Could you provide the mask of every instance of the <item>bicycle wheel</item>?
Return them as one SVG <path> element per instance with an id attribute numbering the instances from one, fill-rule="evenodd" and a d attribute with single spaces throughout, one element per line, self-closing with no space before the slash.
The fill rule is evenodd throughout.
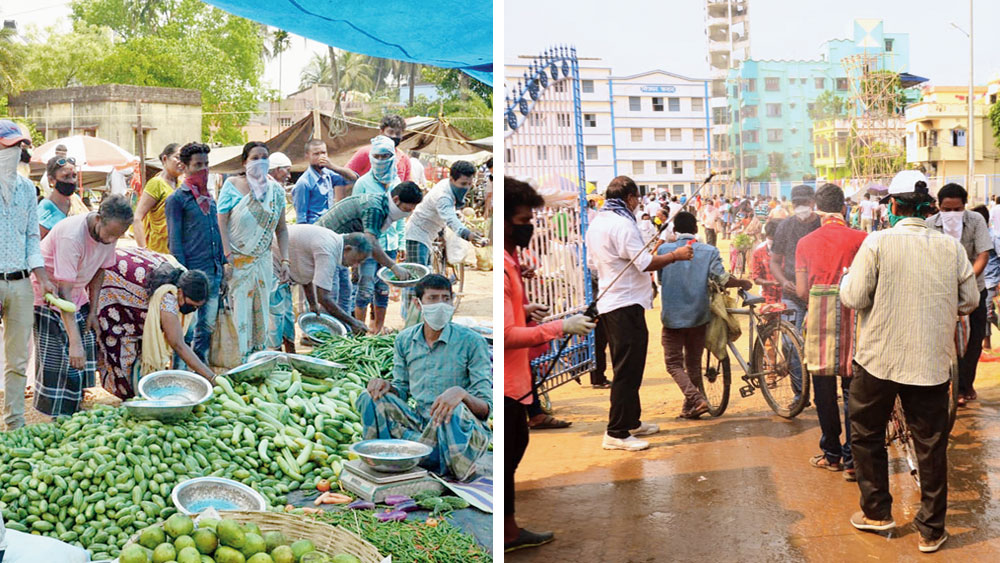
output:
<path id="1" fill-rule="evenodd" d="M 698 388 L 704 394 L 709 405 L 709 414 L 714 417 L 722 416 L 727 407 L 730 393 L 731 373 L 729 357 L 719 361 L 707 348 L 705 354 L 705 367 Z"/>
<path id="2" fill-rule="evenodd" d="M 958 401 L 959 377 L 958 362 L 953 362 L 950 369 L 949 401 L 948 406 L 948 432 L 949 435 L 955 423 L 957 415 Z"/>
<path id="3" fill-rule="evenodd" d="M 758 385 L 769 407 L 778 415 L 787 418 L 793 418 L 803 410 L 809 399 L 810 382 L 808 373 L 803 366 L 804 353 L 802 340 L 791 323 L 781 320 L 772 320 L 761 327 L 751 353 L 751 371 L 759 378 Z"/>
<path id="4" fill-rule="evenodd" d="M 894 406 L 889 425 L 895 443 L 902 452 L 908 470 L 918 486 L 920 485 L 918 465 L 914 444 L 912 439 L 912 435 L 907 426 L 904 412 L 899 398 L 897 396 Z"/>

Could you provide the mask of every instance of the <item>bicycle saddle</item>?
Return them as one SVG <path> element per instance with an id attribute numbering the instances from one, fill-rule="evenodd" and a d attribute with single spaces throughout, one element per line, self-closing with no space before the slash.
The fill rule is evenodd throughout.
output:
<path id="1" fill-rule="evenodd" d="M 765 298 L 758 296 L 745 292 L 742 293 L 743 301 L 743 305 L 747 306 L 760 304 L 766 302 Z"/>

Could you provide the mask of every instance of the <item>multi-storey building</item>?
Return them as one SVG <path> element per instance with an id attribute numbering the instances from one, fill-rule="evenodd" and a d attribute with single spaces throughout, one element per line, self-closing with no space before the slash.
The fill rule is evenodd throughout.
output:
<path id="1" fill-rule="evenodd" d="M 661 70 L 654 70 L 628 76 L 613 76 L 611 68 L 581 61 L 580 71 L 581 105 L 586 180 L 595 184 L 600 192 L 617 175 L 631 176 L 644 191 L 660 190 L 678 194 L 690 193 L 708 175 L 711 138 L 709 134 L 708 80 L 686 77 Z M 508 83 L 522 77 L 526 67 L 515 63 L 504 65 Z M 565 151 L 538 151 L 535 157 L 572 159 L 576 156 Z M 573 127 L 571 114 L 555 115 L 554 127 Z"/>
<path id="2" fill-rule="evenodd" d="M 743 61 L 750 57 L 750 41 L 748 7 L 749 0 L 706 0 L 705 31 L 708 44 L 707 59 L 710 67 L 709 106 L 712 119 L 711 128 L 712 166 L 718 173 L 718 181 L 724 183 L 734 177 L 733 170 L 739 165 L 735 161 L 730 146 L 730 127 L 732 123 L 728 110 L 727 89 L 726 83 L 730 70 L 739 68 Z"/>
<path id="3" fill-rule="evenodd" d="M 856 55 L 877 56 L 881 69 L 899 74 L 908 72 L 908 34 L 884 34 L 882 20 L 854 20 L 854 38 L 829 40 L 824 45 L 824 51 L 819 60 L 765 60 L 749 59 L 739 68 L 729 72 L 728 106 L 734 125 L 730 129 L 730 146 L 738 164 L 741 150 L 744 173 L 748 180 L 793 180 L 814 178 L 817 172 L 814 150 L 814 125 L 811 113 L 817 98 L 826 91 L 846 101 L 850 96 L 848 74 L 844 64 L 845 60 Z M 831 129 L 835 140 L 843 129 L 837 129 L 835 123 L 824 125 L 824 130 Z"/>

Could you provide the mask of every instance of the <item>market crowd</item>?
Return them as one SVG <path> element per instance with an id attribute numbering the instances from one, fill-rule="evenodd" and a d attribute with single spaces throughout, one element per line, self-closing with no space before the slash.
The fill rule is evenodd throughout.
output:
<path id="1" fill-rule="evenodd" d="M 133 203 L 125 194 L 106 194 L 93 212 L 80 195 L 76 160 L 59 147 L 46 166 L 41 199 L 34 183 L 17 172 L 17 165 L 30 159 L 31 142 L 13 122 L 0 119 L 0 304 L 5 352 L 3 417 L 7 431 L 25 424 L 25 392 L 30 350 L 35 350 L 34 408 L 51 417 L 70 415 L 80 409 L 85 389 L 98 385 L 124 400 L 134 396 L 139 378 L 167 368 L 187 369 L 213 381 L 216 373 L 243 363 L 252 353 L 267 349 L 294 351 L 296 292 L 303 309 L 332 316 L 354 333 L 383 333 L 391 288 L 375 274 L 383 266 L 399 281 L 411 276 L 403 261 L 429 265 L 433 245 L 446 228 L 473 244 L 486 245 L 489 238 L 467 226 L 466 196 L 481 171 L 468 161 L 454 161 L 445 178 L 428 188 L 421 162 L 397 148 L 406 125 L 401 117 L 386 116 L 377 135 L 343 166 L 332 163 L 323 140 L 309 140 L 304 147 L 309 165 L 292 185 L 292 160 L 259 142 L 246 143 L 241 154 L 242 172 L 226 177 L 216 193 L 209 187 L 209 146 L 198 142 L 171 143 L 159 154 L 163 170 L 147 181 Z M 405 291 L 403 311 L 407 327 L 396 336 L 392 379 L 373 379 L 358 401 L 366 438 L 417 438 L 430 427 L 438 433 L 438 448 L 425 462 L 438 473 L 467 477 L 491 440 L 487 421 L 492 407 L 492 361 L 487 342 L 477 331 L 452 322 L 455 298 L 451 279 L 432 273 Z M 117 244 L 131 227 L 136 246 Z"/>
<path id="2" fill-rule="evenodd" d="M 605 450 L 640 451 L 650 447 L 648 439 L 661 428 L 642 413 L 640 395 L 650 338 L 645 315 L 659 295 L 664 366 L 685 397 L 678 417 L 696 419 L 710 411 L 701 383 L 713 288 L 760 289 L 765 307 L 788 320 L 805 339 L 805 359 L 818 357 L 819 348 L 842 352 L 815 364 L 790 366 L 793 378 L 811 376 L 820 431 L 817 453 L 802 462 L 857 483 L 862 507 L 849 520 L 859 530 L 873 532 L 894 529 L 885 431 L 897 397 L 903 406 L 917 461 L 922 504 L 915 518 L 919 552 L 935 552 L 947 539 L 947 450 L 952 369 L 958 372 L 957 405 L 976 400 L 975 377 L 984 342 L 989 346 L 989 319 L 997 319 L 990 306 L 1000 283 L 1000 198 L 991 206 L 970 206 L 967 190 L 955 183 L 944 184 L 933 196 L 921 171 L 899 171 L 886 190 L 860 194 L 855 202 L 836 184 L 794 186 L 787 197 L 671 197 L 666 194 L 642 194 L 633 179 L 623 176 L 611 180 L 601 198 L 591 197 L 585 242 L 598 313 L 595 319 L 578 314 L 541 324 L 546 306 L 530 302 L 521 279 L 530 272 L 519 259 L 531 238 L 543 200 L 528 183 L 505 177 L 504 245 L 505 251 L 505 547 L 507 551 L 552 542 L 553 533 L 526 531 L 514 518 L 514 474 L 528 444 L 529 429 L 568 427 L 569 422 L 550 419 L 537 426 L 528 414 L 534 401 L 530 349 L 568 335 L 585 335 L 596 328 L 595 367 L 590 376 L 594 389 L 610 389 L 609 419 L 601 444 Z M 730 238 L 730 261 L 727 269 L 716 244 Z M 605 347 L 610 349 L 613 378 L 607 378 Z"/>

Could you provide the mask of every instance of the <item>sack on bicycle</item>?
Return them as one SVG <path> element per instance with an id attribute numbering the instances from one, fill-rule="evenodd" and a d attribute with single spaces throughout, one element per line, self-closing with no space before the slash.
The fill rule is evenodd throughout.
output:
<path id="1" fill-rule="evenodd" d="M 706 347 L 716 358 L 721 360 L 728 357 L 727 346 L 729 342 L 734 342 L 739 339 L 741 332 L 739 321 L 734 315 L 730 314 L 728 309 L 737 307 L 737 300 L 716 283 L 709 281 L 709 308 L 712 315 L 706 330 Z"/>
<path id="2" fill-rule="evenodd" d="M 852 375 L 851 369 L 853 354 L 855 315 L 854 310 L 843 308 L 840 301 L 838 285 L 822 285 L 816 284 L 810 289 L 807 312 L 803 329 L 805 358 L 809 373 L 814 376 L 838 376 L 848 377 Z"/>

